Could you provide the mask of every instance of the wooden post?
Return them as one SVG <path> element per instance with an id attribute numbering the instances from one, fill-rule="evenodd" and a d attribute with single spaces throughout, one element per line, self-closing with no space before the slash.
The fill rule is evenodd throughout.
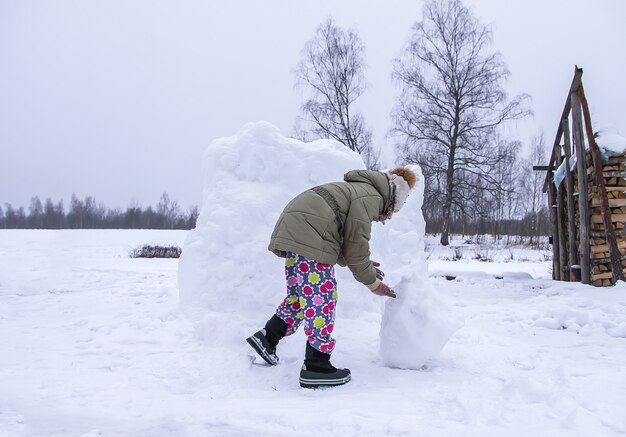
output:
<path id="1" fill-rule="evenodd" d="M 560 120 L 567 119 L 571 110 L 571 100 L 570 95 L 576 92 L 581 82 L 582 75 L 583 73 L 583 69 L 576 66 L 575 71 L 574 77 L 571 84 L 564 107 L 561 118 Z M 553 149 L 559 146 L 562 133 L 562 127 L 559 123 L 556 136 L 553 145 Z M 548 171 L 544 183 L 543 192 L 546 192 L 549 179 L 551 175 Z M 550 161 L 548 167 L 549 169 L 553 168 L 553 165 L 555 158 L 554 154 L 551 154 Z"/>
<path id="2" fill-rule="evenodd" d="M 567 257 L 565 240 L 564 217 L 564 193 L 565 191 L 563 181 L 562 181 L 559 187 L 556 188 L 556 210 L 557 230 L 559 243 L 558 248 L 560 272 L 560 280 L 568 280 L 570 267 L 567 263 Z M 556 151 L 556 167 L 558 168 L 562 162 L 560 144 Z"/>
<path id="3" fill-rule="evenodd" d="M 574 197 L 574 187 L 573 176 L 570 168 L 571 146 L 569 122 L 567 118 L 561 121 L 564 137 L 564 150 L 566 165 L 566 190 L 567 200 L 568 222 L 568 255 L 569 277 L 569 281 L 578 281 L 577 273 L 570 267 L 578 263 L 578 253 L 576 244 L 575 208 Z"/>
<path id="4" fill-rule="evenodd" d="M 580 99 L 584 116 L 587 137 L 592 155 L 592 159 L 594 167 L 595 180 L 601 204 L 601 209 L 605 231 L 607 241 L 609 245 L 612 271 L 613 275 L 613 285 L 619 280 L 624 280 L 623 268 L 621 262 L 621 255 L 618 248 L 614 227 L 611 218 L 611 212 L 609 205 L 602 168 L 602 164 L 600 152 L 594 137 L 588 105 L 582 84 L 578 90 L 578 95 Z"/>
<path id="5" fill-rule="evenodd" d="M 561 280 L 561 269 L 559 255 L 560 252 L 559 247 L 559 239 L 556 206 L 556 191 L 552 177 L 549 179 L 548 196 L 550 219 L 552 226 L 552 230 L 553 268 L 552 278 L 555 280 Z"/>
<path id="6" fill-rule="evenodd" d="M 570 94 L 573 129 L 573 141 L 577 159 L 578 186 L 579 200 L 578 198 L 579 210 L 579 233 L 581 277 L 582 284 L 590 284 L 590 243 L 589 236 L 590 224 L 587 180 L 586 163 L 583 137 L 582 126 L 581 104 L 577 89 Z"/>

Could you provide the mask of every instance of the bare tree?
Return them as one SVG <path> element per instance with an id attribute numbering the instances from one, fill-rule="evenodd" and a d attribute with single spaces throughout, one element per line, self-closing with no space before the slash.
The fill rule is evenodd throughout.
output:
<path id="1" fill-rule="evenodd" d="M 173 229 L 180 214 L 180 208 L 177 201 L 171 201 L 168 194 L 164 192 L 161 197 L 159 203 L 157 204 L 156 211 L 161 217 L 163 221 L 163 229 Z"/>
<path id="2" fill-rule="evenodd" d="M 130 204 L 127 208 L 124 214 L 124 226 L 128 228 L 141 228 L 141 223 L 142 209 L 137 200 L 133 199 Z M 162 196 L 166 196 L 167 203 L 169 204 L 169 198 L 165 192 Z"/>
<path id="3" fill-rule="evenodd" d="M 497 182 L 499 189 L 492 191 L 491 209 L 493 214 L 494 226 L 492 230 L 493 236 L 499 240 L 504 235 L 510 236 L 513 233 L 507 227 L 513 220 L 521 215 L 520 206 L 520 181 L 522 178 L 522 168 L 519 155 L 522 145 L 520 141 L 509 141 L 499 135 L 496 138 L 497 147 L 502 158 L 490 171 L 492 175 Z"/>
<path id="4" fill-rule="evenodd" d="M 372 146 L 372 131 L 366 127 L 363 116 L 354 110 L 354 102 L 365 92 L 365 48 L 356 30 L 342 30 L 332 19 L 328 19 L 316 29 L 314 37 L 306 43 L 302 53 L 302 58 L 294 71 L 297 86 L 310 92 L 311 96 L 301 107 L 301 115 L 296 122 L 296 136 L 303 140 L 309 140 L 323 138 L 331 138 L 339 141 L 351 149 L 361 154 L 368 168 L 378 167 L 379 156 Z"/>
<path id="5" fill-rule="evenodd" d="M 533 138 L 529 157 L 524 160 L 522 166 L 524 170 L 524 176 L 521 180 L 521 188 L 524 195 L 526 211 L 526 217 L 530 222 L 530 228 L 529 232 L 531 245 L 537 244 L 539 236 L 542 234 L 540 227 L 542 219 L 543 210 L 547 204 L 546 194 L 543 191 L 545 173 L 532 170 L 533 165 L 542 165 L 547 161 L 546 152 L 546 145 L 543 130 L 537 136 Z"/>
<path id="6" fill-rule="evenodd" d="M 14 209 L 12 205 L 8 203 L 5 203 L 4 228 L 7 229 L 23 229 L 27 227 L 27 218 L 23 207 L 17 208 L 19 209 Z"/>
<path id="7" fill-rule="evenodd" d="M 86 196 L 83 203 L 84 225 L 87 228 L 96 228 L 104 214 L 104 208 L 102 205 L 98 206 L 95 198 L 91 196 Z"/>
<path id="8" fill-rule="evenodd" d="M 36 196 L 31 198 L 31 202 L 29 208 L 29 213 L 27 221 L 29 228 L 34 229 L 39 229 L 43 228 L 44 218 L 44 210 L 43 205 L 41 201 L 38 196 Z"/>
<path id="9" fill-rule="evenodd" d="M 423 20 L 414 25 L 412 35 L 405 54 L 394 63 L 394 78 L 400 83 L 402 91 L 393 114 L 394 126 L 392 132 L 401 138 L 401 151 L 405 160 L 432 167 L 424 171 L 437 180 L 442 214 L 442 227 L 441 244 L 449 244 L 452 208 L 455 201 L 464 204 L 466 200 L 459 196 L 461 189 L 479 181 L 482 187 L 497 187 L 497 180 L 490 173 L 490 168 L 505 158 L 494 146 L 493 138 L 496 128 L 503 122 L 525 116 L 529 112 L 523 107 L 527 96 L 521 95 L 509 101 L 502 85 L 509 74 L 499 53 L 488 51 L 492 41 L 490 30 L 481 24 L 459 0 L 431 1 L 424 5 Z M 458 177 L 463 174 L 473 177 L 463 180 Z"/>
<path id="10" fill-rule="evenodd" d="M 45 203 L 44 210 L 44 228 L 49 229 L 61 229 L 64 224 L 65 216 L 64 207 L 62 201 L 59 201 L 56 206 L 51 199 L 47 198 Z"/>
<path id="11" fill-rule="evenodd" d="M 189 208 L 188 209 L 187 219 L 186 222 L 186 226 L 188 229 L 192 229 L 196 227 L 196 223 L 199 216 L 199 210 L 197 206 L 193 206 Z"/>
<path id="12" fill-rule="evenodd" d="M 85 229 L 85 206 L 82 200 L 81 200 L 73 193 L 71 197 L 70 204 L 70 209 L 67 215 L 67 219 L 69 228 L 74 229 Z"/>

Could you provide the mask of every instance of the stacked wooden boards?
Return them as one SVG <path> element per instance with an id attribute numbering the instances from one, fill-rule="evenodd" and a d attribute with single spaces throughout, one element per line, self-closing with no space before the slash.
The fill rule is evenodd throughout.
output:
<path id="1" fill-rule="evenodd" d="M 602 163 L 602 175 L 605 181 L 605 189 L 616 239 L 622 268 L 626 267 L 626 154 L 608 156 L 607 161 Z M 597 186 L 592 182 L 594 178 L 590 177 L 589 191 L 590 213 L 590 224 L 591 230 L 590 234 L 591 274 L 592 284 L 598 286 L 608 286 L 613 284 L 613 277 L 611 265 L 609 243 L 607 239 L 601 207 L 601 195 Z M 588 175 L 593 176 L 593 167 L 588 165 Z M 591 160 L 587 159 L 589 165 Z"/>

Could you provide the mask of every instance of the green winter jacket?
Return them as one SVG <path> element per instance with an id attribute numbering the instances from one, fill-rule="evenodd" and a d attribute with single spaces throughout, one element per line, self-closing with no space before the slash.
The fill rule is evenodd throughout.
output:
<path id="1" fill-rule="evenodd" d="M 343 182 L 325 184 L 306 191 L 295 197 L 285 208 L 278 220 L 272 233 L 269 249 L 278 256 L 285 257 L 288 251 L 325 264 L 337 264 L 349 267 L 356 280 L 366 285 L 373 284 L 376 280 L 376 272 L 370 260 L 369 242 L 371 233 L 371 223 L 379 218 L 388 209 L 390 201 L 390 192 L 389 179 L 385 173 L 365 170 L 354 170 L 345 174 Z"/>

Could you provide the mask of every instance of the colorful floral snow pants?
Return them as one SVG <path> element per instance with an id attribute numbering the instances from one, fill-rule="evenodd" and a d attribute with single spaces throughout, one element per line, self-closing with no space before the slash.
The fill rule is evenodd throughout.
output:
<path id="1" fill-rule="evenodd" d="M 320 351 L 328 354 L 332 353 L 335 346 L 335 341 L 331 336 L 334 328 L 335 310 L 337 294 L 334 266 L 327 264 L 323 264 L 293 253 L 288 253 L 285 263 L 285 271 L 287 287 L 287 296 L 277 309 L 275 314 L 288 324 L 287 336 L 293 334 L 304 321 L 305 333 L 311 346 Z"/>

